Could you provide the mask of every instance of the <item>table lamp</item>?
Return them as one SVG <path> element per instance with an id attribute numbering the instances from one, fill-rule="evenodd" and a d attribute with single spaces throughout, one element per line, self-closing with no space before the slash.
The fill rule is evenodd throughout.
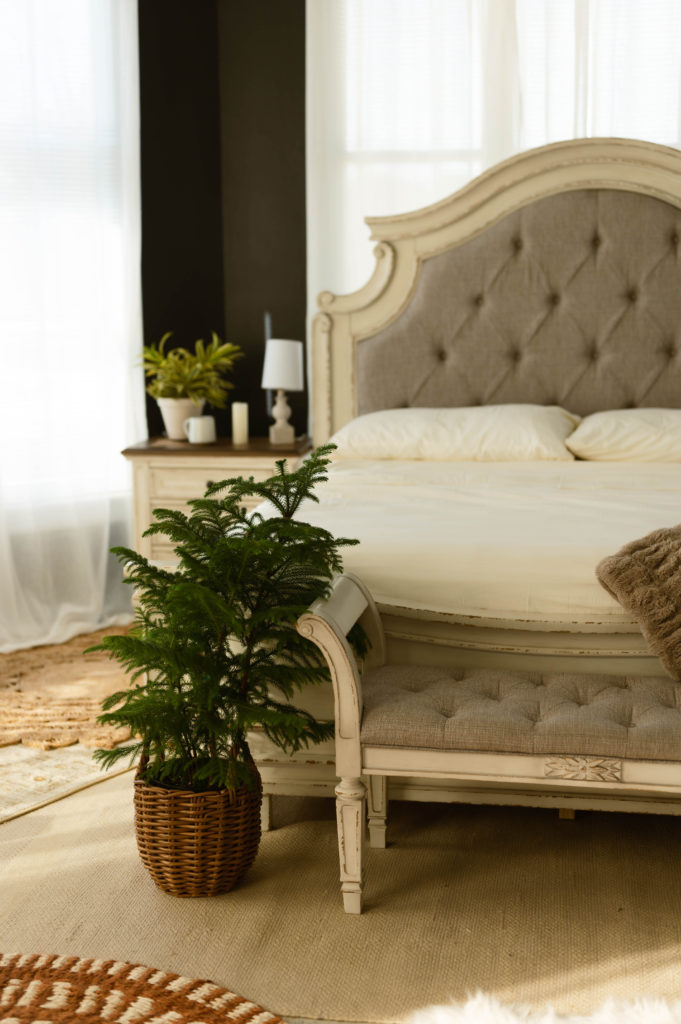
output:
<path id="1" fill-rule="evenodd" d="M 277 394 L 272 410 L 272 415 L 275 421 L 269 428 L 270 445 L 290 445 L 294 443 L 295 435 L 293 426 L 288 422 L 291 410 L 286 399 L 285 391 L 299 391 L 303 389 L 303 343 L 297 340 L 277 339 L 270 338 L 266 342 L 266 347 L 261 386 L 265 389 L 276 390 Z"/>

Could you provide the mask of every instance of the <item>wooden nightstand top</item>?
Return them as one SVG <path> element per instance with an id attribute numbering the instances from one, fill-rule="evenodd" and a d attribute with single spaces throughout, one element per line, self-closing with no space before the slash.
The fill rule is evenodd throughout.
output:
<path id="1" fill-rule="evenodd" d="M 250 438 L 247 445 L 235 446 L 230 439 L 220 438 L 214 443 L 206 444 L 194 444 L 187 441 L 171 440 L 165 437 L 156 437 L 129 446 L 121 453 L 128 458 L 153 455 L 163 456 L 194 455 L 225 457 L 251 456 L 270 457 L 274 460 L 294 454 L 301 455 L 311 449 L 312 443 L 308 437 L 298 437 L 292 446 L 272 446 L 267 438 Z"/>

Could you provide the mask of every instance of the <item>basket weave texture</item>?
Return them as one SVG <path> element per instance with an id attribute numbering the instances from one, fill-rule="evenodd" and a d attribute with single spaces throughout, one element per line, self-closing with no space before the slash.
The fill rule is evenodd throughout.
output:
<path id="1" fill-rule="evenodd" d="M 257 854 L 261 835 L 260 813 L 262 794 L 260 779 L 255 789 L 241 788 L 231 795 L 228 791 L 199 793 L 167 789 L 146 783 L 138 774 L 134 786 L 135 823 L 138 851 L 155 884 L 164 892 L 177 897 L 198 897 L 214 895 L 230 891 L 253 863 Z"/>

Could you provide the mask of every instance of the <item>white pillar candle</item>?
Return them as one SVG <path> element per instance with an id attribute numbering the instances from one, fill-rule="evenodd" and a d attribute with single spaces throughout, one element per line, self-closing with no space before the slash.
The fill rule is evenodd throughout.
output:
<path id="1" fill-rule="evenodd" d="M 248 403 L 242 402 L 232 402 L 232 443 L 236 446 L 243 446 L 248 444 L 249 436 L 248 429 Z"/>

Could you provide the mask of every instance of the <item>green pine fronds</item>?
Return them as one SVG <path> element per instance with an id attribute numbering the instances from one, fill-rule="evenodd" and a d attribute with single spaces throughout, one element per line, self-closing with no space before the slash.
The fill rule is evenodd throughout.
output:
<path id="1" fill-rule="evenodd" d="M 328 595 L 333 577 L 342 570 L 341 548 L 358 543 L 307 523 L 299 514 L 304 501 L 318 501 L 313 489 L 325 481 L 332 445 L 316 449 L 295 472 L 288 472 L 284 459 L 277 463 L 277 473 L 264 483 L 239 477 L 211 485 L 202 497 L 189 502 L 189 511 L 157 509 L 147 535 L 162 534 L 172 542 L 180 564 L 175 572 L 154 565 L 138 553 L 123 547 L 112 549 L 126 568 L 126 581 L 136 589 L 136 621 L 129 635 L 106 636 L 93 650 L 106 650 L 130 675 L 130 687 L 103 701 L 99 722 L 128 727 L 135 740 L 111 751 L 99 750 L 95 755 L 104 767 L 145 754 L 144 779 L 166 786 L 202 790 L 256 783 L 246 734 L 256 727 L 288 754 L 333 735 L 333 723 L 319 722 L 291 702 L 302 687 L 329 679 L 326 663 L 318 648 L 296 632 L 295 622 L 313 601 Z M 360 654 L 366 652 L 367 639 L 357 626 L 349 636 Z M 268 503 L 266 512 L 245 512 L 254 497 Z"/>

